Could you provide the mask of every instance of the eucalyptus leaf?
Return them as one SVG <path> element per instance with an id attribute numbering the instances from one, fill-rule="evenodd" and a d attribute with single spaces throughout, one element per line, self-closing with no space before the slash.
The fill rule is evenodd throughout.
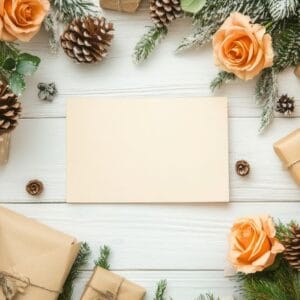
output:
<path id="1" fill-rule="evenodd" d="M 25 83 L 23 75 L 19 74 L 20 73 L 13 71 L 15 72 L 12 72 L 9 78 L 9 84 L 12 91 L 17 95 L 21 95 L 25 89 Z"/>
<path id="2" fill-rule="evenodd" d="M 18 60 L 16 68 L 16 70 L 19 74 L 24 75 L 32 75 L 37 69 L 40 63 L 40 58 L 31 55 L 26 53 L 23 53 L 18 56 Z"/>
<path id="3" fill-rule="evenodd" d="M 4 70 L 10 71 L 14 69 L 16 67 L 16 63 L 15 59 L 14 59 L 10 57 L 8 58 L 7 58 L 4 62 L 2 66 Z"/>
<path id="4" fill-rule="evenodd" d="M 206 4 L 206 0 L 181 0 L 181 6 L 183 11 L 194 14 L 198 13 L 204 6 Z"/>

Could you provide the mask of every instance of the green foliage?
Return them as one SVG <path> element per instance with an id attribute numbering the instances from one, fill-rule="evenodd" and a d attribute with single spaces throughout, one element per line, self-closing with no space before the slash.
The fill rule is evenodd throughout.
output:
<path id="1" fill-rule="evenodd" d="M 206 0 L 181 0 L 181 7 L 183 11 L 194 14 L 198 13 L 204 6 L 206 2 Z"/>
<path id="2" fill-rule="evenodd" d="M 273 20 L 277 21 L 282 19 L 287 18 L 296 14 L 297 7 L 299 3 L 299 0 L 266 0 L 266 2 Z"/>
<path id="3" fill-rule="evenodd" d="M 215 89 L 219 89 L 222 85 L 231 81 L 235 79 L 236 78 L 234 74 L 223 71 L 220 71 L 214 80 L 211 82 L 210 87 L 213 92 Z"/>
<path id="4" fill-rule="evenodd" d="M 108 259 L 110 255 L 110 248 L 108 246 L 104 245 L 104 246 L 100 248 L 100 255 L 98 259 L 94 262 L 96 266 L 101 267 L 107 270 L 111 269 L 110 268 L 110 266 L 108 262 Z"/>
<path id="5" fill-rule="evenodd" d="M 261 123 L 260 127 L 259 132 L 263 132 L 268 126 L 274 118 L 274 111 L 277 99 L 278 99 L 278 91 L 277 74 L 273 68 L 268 68 L 263 71 L 259 78 L 257 82 L 256 89 L 256 101 L 262 108 Z"/>
<path id="6" fill-rule="evenodd" d="M 194 16 L 194 33 L 187 37 L 183 39 L 177 50 L 185 50 L 195 46 L 202 46 L 209 42 L 214 34 L 219 28 L 228 16 L 233 12 L 240 12 L 250 16 L 254 21 L 258 21 L 265 20 L 269 15 L 269 13 L 265 6 L 265 0 L 255 0 L 257 1 L 249 0 L 215 0 L 213 1 L 206 1 L 206 3 L 199 13 Z"/>
<path id="7" fill-rule="evenodd" d="M 245 300 L 300 300 L 300 277 L 299 273 L 291 268 L 286 261 L 282 259 L 280 263 L 279 267 L 274 270 L 267 270 L 262 272 L 258 272 L 253 274 L 240 274 L 240 279 L 242 282 L 242 292 Z"/>
<path id="8" fill-rule="evenodd" d="M 9 43 L 0 41 L 0 75 L 5 78 L 8 82 L 13 92 L 18 95 L 22 94 L 25 89 L 25 81 L 24 76 L 31 75 L 36 71 L 40 63 L 40 58 L 27 53 L 22 53 L 16 47 L 13 43 Z"/>
<path id="9" fill-rule="evenodd" d="M 152 26 L 147 33 L 142 36 L 140 40 L 135 47 L 133 57 L 133 61 L 138 64 L 146 60 L 153 51 L 156 46 L 160 41 L 162 39 L 166 36 L 168 31 L 166 27 L 158 28 L 160 27 Z"/>
<path id="10" fill-rule="evenodd" d="M 274 66 L 276 72 L 280 72 L 287 68 L 291 66 L 295 66 L 299 63 L 300 59 L 300 12 L 299 15 L 292 18 L 274 23 L 272 29 L 271 33 L 273 37 L 273 47 L 275 51 L 276 57 L 275 55 Z"/>
<path id="11" fill-rule="evenodd" d="M 75 18 L 80 17 L 87 15 L 99 15 L 100 11 L 98 6 L 96 6 L 94 2 L 91 0 L 52 0 L 51 2 L 53 10 L 55 11 L 57 19 L 61 22 L 65 23 L 69 23 L 71 21 Z"/>
<path id="12" fill-rule="evenodd" d="M 165 295 L 167 286 L 167 282 L 166 280 L 162 280 L 158 282 L 156 291 L 154 300 L 166 300 L 166 299 Z"/>
<path id="13" fill-rule="evenodd" d="M 201 295 L 194 300 L 220 300 L 220 299 L 218 296 L 217 298 L 212 294 L 204 294 L 206 295 Z"/>
<path id="14" fill-rule="evenodd" d="M 81 271 L 81 270 L 86 264 L 91 253 L 89 245 L 86 243 L 82 243 L 81 246 L 79 253 L 75 261 L 67 278 L 63 288 L 63 292 L 59 295 L 58 300 L 71 300 L 73 294 L 74 282 L 78 277 Z"/>
<path id="15" fill-rule="evenodd" d="M 291 235 L 291 228 L 295 226 L 298 226 L 298 223 L 292 220 L 292 221 L 287 224 L 285 224 L 280 221 L 276 224 L 276 237 L 281 241 L 282 241 Z"/>

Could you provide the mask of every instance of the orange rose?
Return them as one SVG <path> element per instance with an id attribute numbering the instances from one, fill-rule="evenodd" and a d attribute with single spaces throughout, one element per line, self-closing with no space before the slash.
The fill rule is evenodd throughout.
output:
<path id="1" fill-rule="evenodd" d="M 49 0 L 1 0 L 2 4 L 0 4 L 0 40 L 11 41 L 18 39 L 21 41 L 29 41 L 39 30 L 43 21 L 47 14 L 50 7 Z"/>
<path id="2" fill-rule="evenodd" d="M 268 216 L 257 216 L 259 217 L 245 218 L 237 220 L 231 229 L 230 235 L 229 237 L 230 249 L 228 258 L 238 272 L 249 273 L 253 273 L 263 270 L 274 263 L 276 255 L 284 251 L 284 247 L 275 236 L 276 232 L 272 219 Z"/>
<path id="3" fill-rule="evenodd" d="M 228 72 L 233 73 L 238 77 L 244 80 L 252 79 L 255 76 L 263 69 L 272 66 L 273 62 L 273 56 L 272 39 L 270 35 L 265 33 L 265 27 L 258 24 L 252 24 L 249 17 L 236 12 L 231 14 L 213 37 L 213 47 L 215 64 L 222 69 Z"/>

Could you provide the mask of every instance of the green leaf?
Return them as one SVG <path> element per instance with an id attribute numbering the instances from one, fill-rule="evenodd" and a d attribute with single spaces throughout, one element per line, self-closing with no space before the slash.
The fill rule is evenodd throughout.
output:
<path id="1" fill-rule="evenodd" d="M 40 58 L 31 55 L 26 53 L 23 53 L 18 56 L 18 60 L 16 69 L 19 74 L 26 75 L 32 75 L 37 69 L 40 63 Z"/>
<path id="2" fill-rule="evenodd" d="M 203 8 L 206 3 L 206 0 L 181 0 L 181 6 L 183 10 L 184 11 L 190 13 L 196 14 L 197 13 Z"/>
<path id="3" fill-rule="evenodd" d="M 16 62 L 15 59 L 8 57 L 10 58 L 7 58 L 4 62 L 2 66 L 3 68 L 4 69 L 8 71 L 9 71 L 13 70 L 16 66 Z"/>
<path id="4" fill-rule="evenodd" d="M 16 72 L 12 72 L 9 78 L 9 84 L 12 91 L 17 95 L 21 95 L 25 89 L 25 83 L 23 75 L 20 74 Z"/>

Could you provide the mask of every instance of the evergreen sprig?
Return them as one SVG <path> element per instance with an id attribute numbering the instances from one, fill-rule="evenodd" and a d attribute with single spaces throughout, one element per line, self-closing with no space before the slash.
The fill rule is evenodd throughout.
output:
<path id="1" fill-rule="evenodd" d="M 225 71 L 220 71 L 213 81 L 212 81 L 210 85 L 210 89 L 213 91 L 220 88 L 223 85 L 235 79 L 236 77 L 233 73 L 229 73 Z"/>
<path id="2" fill-rule="evenodd" d="M 96 6 L 94 2 L 90 0 L 52 0 L 51 2 L 53 10 L 55 11 L 56 16 L 59 21 L 64 23 L 68 23 L 73 20 L 72 19 L 80 17 L 87 15 L 98 15 L 100 11 L 98 6 Z"/>
<path id="3" fill-rule="evenodd" d="M 210 294 L 202 294 L 195 299 L 196 300 L 220 300 L 220 299 L 218 296 L 217 298 L 212 294 L 208 293 Z"/>
<path id="4" fill-rule="evenodd" d="M 146 60 L 153 51 L 157 44 L 166 36 L 168 31 L 166 27 L 158 28 L 160 27 L 153 26 L 151 27 L 150 27 L 149 31 L 143 35 L 137 44 L 134 49 L 133 57 L 133 61 L 137 64 L 141 63 Z"/>
<path id="5" fill-rule="evenodd" d="M 262 108 L 261 122 L 259 132 L 263 132 L 268 126 L 274 118 L 274 113 L 276 102 L 278 98 L 278 90 L 277 75 L 273 67 L 263 70 L 263 71 L 260 77 L 257 82 L 256 89 L 256 101 Z"/>
<path id="6" fill-rule="evenodd" d="M 166 300 L 165 293 L 166 293 L 167 285 L 167 281 L 165 280 L 160 280 L 157 285 L 157 287 L 154 300 Z"/>
<path id="7" fill-rule="evenodd" d="M 83 268 L 87 263 L 91 252 L 90 249 L 89 245 L 86 243 L 82 243 L 80 249 L 79 253 L 75 261 L 67 278 L 63 288 L 63 292 L 59 295 L 58 300 L 71 300 L 72 298 L 74 286 L 74 282 L 78 277 Z"/>
<path id="8" fill-rule="evenodd" d="M 241 280 L 242 284 L 241 290 L 246 300 L 300 300 L 300 276 L 298 271 L 292 269 L 285 260 L 281 259 L 278 267 L 274 270 L 266 270 L 261 272 L 257 272 L 253 274 L 239 274 L 239 279 Z"/>
<path id="9" fill-rule="evenodd" d="M 108 246 L 104 245 L 104 246 L 100 248 L 100 254 L 97 260 L 94 261 L 96 267 L 97 266 L 103 268 L 107 270 L 111 269 L 110 268 L 110 264 L 108 262 L 109 257 L 111 252 L 110 253 L 110 248 Z"/>
<path id="10" fill-rule="evenodd" d="M 300 0 L 266 0 L 267 5 L 269 9 L 270 13 L 272 17 L 275 21 L 281 20 L 289 17 L 295 15 L 299 1 Z"/>

